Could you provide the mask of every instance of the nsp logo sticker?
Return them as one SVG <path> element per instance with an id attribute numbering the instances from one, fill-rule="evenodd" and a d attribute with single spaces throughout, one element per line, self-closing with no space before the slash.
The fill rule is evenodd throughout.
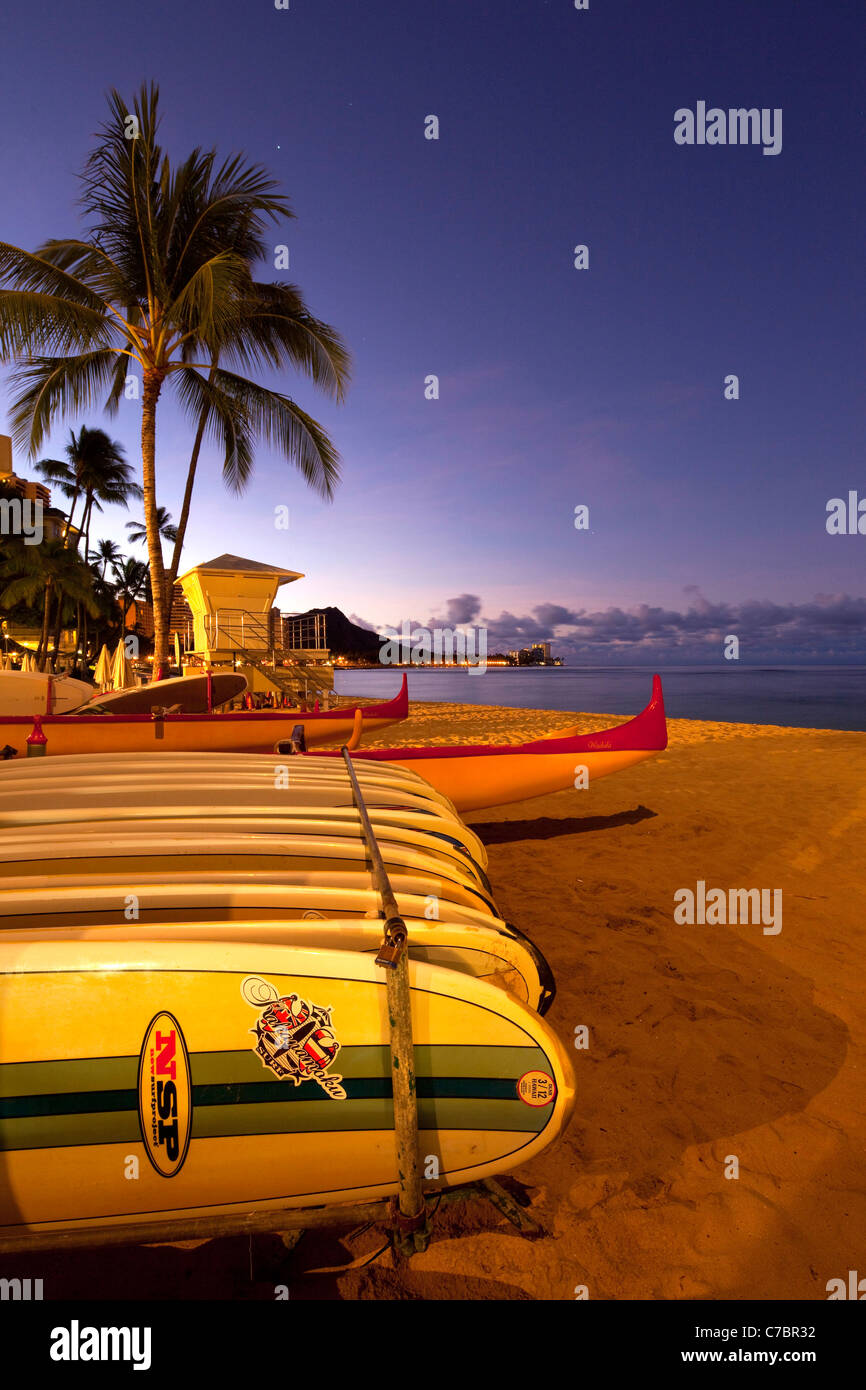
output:
<path id="1" fill-rule="evenodd" d="M 152 1165 L 161 1176 L 171 1178 L 177 1174 L 185 1161 L 191 1135 L 192 1117 L 191 1073 L 187 1048 L 178 1022 L 170 1013 L 160 1012 L 153 1019 L 147 1029 L 140 1056 L 138 1080 L 138 1105 L 140 1125 L 146 1152 Z"/>

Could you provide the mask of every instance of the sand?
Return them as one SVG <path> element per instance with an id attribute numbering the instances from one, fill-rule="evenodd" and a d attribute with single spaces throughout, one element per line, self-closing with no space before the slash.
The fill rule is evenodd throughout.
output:
<path id="1" fill-rule="evenodd" d="M 554 968 L 559 992 L 548 1018 L 565 1040 L 587 1028 L 589 1048 L 572 1051 L 579 1095 L 574 1121 L 559 1144 L 503 1180 L 546 1232 L 535 1242 L 521 1238 L 496 1210 L 482 1201 L 439 1210 L 430 1249 L 398 1267 L 374 1232 L 305 1237 L 288 1257 L 275 1236 L 50 1258 L 2 1260 L 0 1275 L 49 1275 L 44 1296 L 272 1299 L 280 1281 L 299 1299 L 573 1299 L 581 1289 L 594 1299 L 826 1299 L 828 1280 L 866 1271 L 866 1003 L 862 896 L 866 883 L 866 734 L 671 720 L 669 751 L 582 791 L 569 791 L 467 817 L 489 848 L 490 877 L 502 915 L 533 936 Z M 432 704 L 414 706 L 410 721 L 383 734 L 380 745 L 466 740 L 515 743 L 581 720 L 589 731 L 620 722 L 615 716 Z M 711 887 L 782 889 L 782 931 L 772 936 L 757 925 L 677 925 L 673 894 L 700 881 Z"/>

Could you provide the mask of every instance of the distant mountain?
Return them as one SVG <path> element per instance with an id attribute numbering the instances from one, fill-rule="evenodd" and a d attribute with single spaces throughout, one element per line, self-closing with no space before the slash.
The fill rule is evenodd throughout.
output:
<path id="1" fill-rule="evenodd" d="M 323 614 L 326 620 L 326 644 L 333 656 L 339 656 L 354 661 L 378 664 L 382 640 L 377 634 L 355 624 L 337 607 L 329 606 L 294 615 L 294 617 L 311 617 Z"/>

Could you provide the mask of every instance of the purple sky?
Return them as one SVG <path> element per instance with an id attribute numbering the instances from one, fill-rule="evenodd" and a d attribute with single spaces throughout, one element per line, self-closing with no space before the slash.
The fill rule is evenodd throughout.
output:
<path id="1" fill-rule="evenodd" d="M 241 500 L 224 491 L 213 452 L 201 472 L 185 558 L 187 566 L 226 550 L 304 571 L 308 577 L 280 593 L 286 609 L 333 603 L 375 625 L 447 615 L 454 596 L 475 595 L 472 614 L 491 621 L 491 643 L 557 633 L 562 650 L 615 658 L 648 650 L 691 658 L 719 625 L 746 637 L 742 659 L 866 659 L 866 536 L 828 536 L 826 502 L 866 486 L 862 447 L 863 22 L 858 6 L 680 0 L 658 5 L 592 0 L 589 12 L 566 0 L 439 0 L 433 7 L 376 0 L 293 0 L 287 13 L 268 0 L 155 0 L 143 11 L 88 1 L 45 8 L 6 0 L 3 15 L 4 80 L 0 87 L 0 238 L 26 246 L 77 231 L 76 179 L 112 84 L 130 95 L 144 78 L 161 84 L 164 145 L 178 157 L 197 144 L 244 152 L 280 177 L 298 218 L 275 232 L 313 311 L 341 330 L 355 358 L 347 404 L 333 408 L 302 378 L 278 383 L 329 428 L 343 457 L 344 481 L 332 506 L 319 502 L 289 466 L 261 451 L 254 481 Z M 783 108 L 783 152 L 770 158 L 758 147 L 677 146 L 673 112 L 701 101 L 720 107 Z M 159 500 L 177 515 L 192 429 L 168 401 L 158 423 Z M 107 427 L 137 461 L 137 407 L 130 401 Z M 589 244 L 590 270 L 573 269 L 575 244 Z M 723 399 L 725 374 L 740 376 L 740 400 Z M 590 506 L 590 531 L 573 528 L 577 503 Z M 424 400 L 427 374 L 440 376 L 440 400 Z M 103 532 L 122 539 L 124 518 L 106 515 Z M 291 508 L 289 532 L 273 526 L 277 504 Z M 440 140 L 424 140 L 424 118 L 440 119 Z M 59 423 L 45 454 L 59 453 L 67 425 Z M 0 420 L 8 400 L 0 377 Z"/>

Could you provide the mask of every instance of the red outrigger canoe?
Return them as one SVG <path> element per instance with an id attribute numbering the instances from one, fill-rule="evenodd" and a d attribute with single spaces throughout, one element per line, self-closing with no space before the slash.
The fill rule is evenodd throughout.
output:
<path id="1" fill-rule="evenodd" d="M 392 700 L 375 705 L 346 707 L 324 711 L 281 710 L 277 711 L 155 714 L 65 714 L 41 716 L 41 727 L 47 740 L 46 751 L 49 756 L 102 753 L 193 752 L 253 753 L 272 752 L 278 741 L 288 739 L 297 725 L 302 724 L 307 744 L 358 742 L 360 714 L 365 735 L 405 720 L 408 714 L 408 685 L 405 673 L 400 691 Z M 17 757 L 25 756 L 27 739 L 34 726 L 33 715 L 0 716 L 0 750 L 4 744 L 14 749 Z"/>
<path id="2" fill-rule="evenodd" d="M 414 747 L 354 751 L 353 760 L 383 761 L 415 772 L 450 799 L 460 814 L 579 786 L 591 786 L 593 781 L 652 757 L 667 747 L 667 730 L 661 679 L 655 674 L 650 702 L 639 715 L 622 724 L 598 733 L 580 733 L 576 725 L 536 741 L 514 746 L 477 745 Z M 313 757 L 341 757 L 339 751 L 319 751 Z M 366 730 L 366 711 L 360 710 L 356 718 Z"/>

